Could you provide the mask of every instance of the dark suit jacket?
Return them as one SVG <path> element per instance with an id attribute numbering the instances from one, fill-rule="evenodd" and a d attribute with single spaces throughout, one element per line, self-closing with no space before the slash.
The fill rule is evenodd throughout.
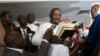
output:
<path id="1" fill-rule="evenodd" d="M 42 42 L 39 49 L 37 53 L 37 56 L 47 56 L 50 45 L 49 43 L 43 42 Z"/>
<path id="2" fill-rule="evenodd" d="M 34 36 L 34 34 L 36 32 L 32 31 L 31 30 L 28 26 L 27 28 L 27 34 L 30 33 L 32 33 Z M 17 30 L 20 34 L 21 32 L 21 36 L 22 34 L 20 28 L 21 27 L 16 27 L 16 32 Z"/>
<path id="3" fill-rule="evenodd" d="M 30 43 L 28 34 L 31 33 L 34 35 L 34 33 L 36 32 L 32 31 L 31 30 L 28 26 L 27 29 L 27 37 L 25 37 L 27 42 L 27 46 L 25 46 L 24 50 L 28 51 L 29 52 L 35 52 L 39 49 L 38 48 L 37 46 L 33 46 L 31 42 Z M 16 31 L 19 31 L 17 32 L 21 33 L 22 36 L 22 34 L 19 26 L 18 28 L 17 26 Z"/>
<path id="4" fill-rule="evenodd" d="M 42 42 L 40 47 L 38 51 L 30 53 L 29 52 L 23 51 L 23 53 L 21 53 L 17 51 L 6 48 L 4 48 L 4 50 L 2 54 L 2 56 L 47 56 L 50 45 L 49 43 L 43 42 Z"/>
<path id="5" fill-rule="evenodd" d="M 3 52 L 2 56 L 25 56 L 23 54 L 17 51 L 6 48 L 5 48 Z"/>
<path id="6" fill-rule="evenodd" d="M 43 42 L 42 42 L 39 49 L 38 48 L 37 46 L 33 46 L 30 48 L 29 46 L 29 50 L 30 49 L 34 51 L 30 53 L 31 52 L 24 52 L 25 55 L 28 54 L 28 56 L 47 56 L 50 45 L 49 43 Z M 29 29 L 27 26 L 27 33 L 31 33 L 30 27 Z M 20 28 L 18 26 L 17 31 L 19 31 L 21 34 Z"/>

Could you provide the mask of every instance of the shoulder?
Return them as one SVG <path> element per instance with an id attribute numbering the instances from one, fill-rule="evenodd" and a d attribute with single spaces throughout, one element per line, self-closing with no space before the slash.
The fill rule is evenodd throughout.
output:
<path id="1" fill-rule="evenodd" d="M 3 56 L 21 56 L 21 53 L 20 53 L 16 51 L 5 48 L 4 53 L 3 51 Z"/>
<path id="2" fill-rule="evenodd" d="M 47 22 L 40 25 L 41 26 L 47 26 L 52 24 L 48 22 Z"/>

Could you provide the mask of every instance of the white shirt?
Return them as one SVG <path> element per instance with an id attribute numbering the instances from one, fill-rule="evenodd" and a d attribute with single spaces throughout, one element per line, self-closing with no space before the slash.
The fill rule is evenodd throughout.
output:
<path id="1" fill-rule="evenodd" d="M 50 23 L 43 23 L 45 24 L 41 24 L 32 38 L 32 41 L 33 45 L 40 46 L 43 38 L 43 36 L 48 28 L 49 28 L 53 25 Z M 53 34 L 55 34 L 56 31 L 58 26 L 53 30 Z"/>
<path id="2" fill-rule="evenodd" d="M 51 44 L 51 47 L 49 48 L 48 55 L 46 56 L 71 56 L 69 54 L 69 50 L 67 46 L 65 46 L 62 44 Z"/>
<path id="3" fill-rule="evenodd" d="M 20 27 L 21 32 L 24 39 L 26 36 L 24 34 L 23 30 L 25 30 L 26 35 L 27 33 L 27 28 L 23 29 Z"/>
<path id="4" fill-rule="evenodd" d="M 95 20 L 91 18 L 92 19 L 85 20 L 87 21 L 83 23 L 86 24 L 85 27 L 92 27 L 91 26 L 93 22 Z M 87 37 L 89 33 L 89 29 L 85 29 L 85 28 L 80 32 L 80 31 L 78 32 L 83 33 L 84 34 L 80 34 L 82 35 L 87 38 Z"/>
<path id="5" fill-rule="evenodd" d="M 48 28 L 51 28 L 49 27 L 53 24 L 49 23 L 44 23 L 46 24 L 41 24 L 32 38 L 32 44 L 38 46 L 40 46 L 43 39 L 43 36 L 45 32 Z"/>
<path id="6" fill-rule="evenodd" d="M 23 49 L 14 48 L 8 47 L 6 48 L 17 51 L 21 53 L 23 53 Z"/>
<path id="7" fill-rule="evenodd" d="M 31 24 L 27 24 L 27 25 L 32 31 L 36 32 L 38 28 L 38 26 L 37 26 L 33 23 Z"/>
<path id="8" fill-rule="evenodd" d="M 48 56 L 69 56 L 69 52 L 68 47 L 63 45 L 64 44 L 51 44 L 51 46 L 48 53 Z M 48 22 L 48 23 L 41 24 L 37 31 L 33 37 L 32 40 L 32 44 L 38 46 L 40 46 L 43 39 L 43 35 L 45 34 L 46 30 L 52 26 L 52 24 Z M 56 27 L 53 32 L 55 32 L 57 27 Z"/>

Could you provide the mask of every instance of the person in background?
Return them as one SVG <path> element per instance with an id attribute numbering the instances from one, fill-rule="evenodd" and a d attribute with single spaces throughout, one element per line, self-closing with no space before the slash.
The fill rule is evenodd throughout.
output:
<path id="1" fill-rule="evenodd" d="M 32 41 L 33 45 L 40 46 L 41 44 L 42 39 L 43 41 L 43 36 L 46 34 L 50 34 L 48 33 L 44 33 L 49 30 L 47 29 L 53 29 L 52 35 L 51 34 L 52 37 L 49 42 L 51 43 L 51 45 L 49 49 L 48 56 L 69 56 L 69 52 L 68 47 L 61 43 L 61 39 L 58 39 L 58 37 L 53 35 L 53 34 L 56 30 L 57 29 L 57 25 L 60 23 L 61 17 L 62 14 L 60 9 L 58 8 L 53 8 L 50 13 L 50 21 L 47 23 L 41 24 L 38 29 L 33 38 L 32 37 Z M 53 28 L 52 27 L 53 25 Z"/>
<path id="2" fill-rule="evenodd" d="M 12 23 L 12 15 L 10 11 L 3 11 L 0 16 L 1 20 L 1 22 L 5 31 L 5 33 L 9 32 L 10 31 L 17 29 L 16 28 L 14 23 Z"/>
<path id="3" fill-rule="evenodd" d="M 99 2 L 94 5 L 94 6 L 91 11 L 92 11 L 94 12 L 91 12 L 92 18 L 94 18 L 94 20 L 89 30 L 88 38 L 87 39 L 85 44 L 87 48 L 88 49 L 86 49 L 88 53 L 85 53 L 85 56 L 88 55 L 86 56 L 91 56 L 97 44 L 98 44 L 100 40 L 99 37 L 100 39 L 99 32 L 99 28 L 100 14 L 100 3 Z M 95 8 L 95 6 L 98 7 L 98 10 L 94 9 L 94 11 L 93 8 Z M 96 10 L 96 11 L 95 12 L 95 10 Z M 85 52 L 86 52 L 86 51 L 85 50 Z"/>
<path id="4" fill-rule="evenodd" d="M 62 17 L 61 22 L 64 22 L 67 23 L 71 21 L 67 18 L 63 18 Z"/>
<path id="5" fill-rule="evenodd" d="M 15 30 L 15 28 L 16 28 L 14 23 L 12 23 L 12 15 L 10 11 L 3 11 L 2 13 L 1 11 L 0 18 L 0 53 L 2 53 L 2 50 L 5 45 L 3 38 L 4 39 L 5 32 L 6 33 L 7 33 L 13 30 Z"/>
<path id="6" fill-rule="evenodd" d="M 94 21 L 90 28 L 88 37 L 86 43 L 89 50 L 88 53 L 89 56 L 91 56 L 97 45 L 98 44 L 100 43 L 100 33 L 99 35 L 100 31 L 99 28 L 100 28 L 99 24 L 100 26 L 99 20 L 100 22 L 100 10 L 98 15 L 97 13 L 97 16 L 96 16 Z"/>
<path id="7" fill-rule="evenodd" d="M 95 2 L 91 5 L 90 14 L 90 19 L 87 19 L 86 22 L 82 23 L 84 24 L 84 28 L 83 33 L 84 37 L 87 37 L 88 36 L 89 28 L 90 28 L 92 24 L 95 19 L 95 18 L 100 7 L 100 2 Z"/>
<path id="8" fill-rule="evenodd" d="M 89 15 L 90 13 L 90 18 L 85 20 L 83 23 L 83 29 L 79 30 L 79 31 L 81 35 L 81 36 L 85 37 L 85 41 L 86 41 L 89 31 L 89 27 L 90 29 L 91 25 L 93 22 L 95 18 L 100 7 L 100 3 L 98 2 L 94 2 L 91 6 L 90 12 Z"/>
<path id="9" fill-rule="evenodd" d="M 100 2 L 95 2 L 91 4 L 90 13 L 89 11 L 90 18 L 85 20 L 84 25 L 86 28 L 90 28 L 90 27 L 93 22 L 95 18 L 100 5 Z"/>
<path id="10" fill-rule="evenodd" d="M 81 29 L 83 29 L 83 24 L 79 22 L 75 21 L 71 22 L 77 25 L 75 27 L 76 30 L 71 39 L 71 40 L 73 44 L 73 46 L 69 48 L 70 50 L 70 55 L 73 56 L 82 56 L 83 54 L 82 53 L 82 49 L 84 41 L 84 37 L 82 37 L 79 31 Z"/>
<path id="11" fill-rule="evenodd" d="M 32 31 L 31 30 L 28 26 L 27 28 L 27 22 L 28 24 L 27 20 L 28 21 L 26 17 L 24 16 L 26 15 L 19 15 L 17 18 L 18 23 L 19 21 L 20 27 L 16 28 L 16 32 L 17 30 L 20 34 L 21 32 L 21 36 L 22 35 L 25 40 L 26 38 L 27 44 L 24 48 L 25 52 L 26 50 L 26 54 L 30 55 L 29 56 L 33 55 L 31 56 L 47 56 L 47 54 L 46 54 L 48 51 L 50 45 L 49 42 L 48 42 L 51 37 L 49 36 L 52 34 L 48 34 L 43 37 L 44 40 L 42 42 L 38 50 L 38 46 L 34 46 L 31 42 L 32 41 L 30 41 L 32 37 L 33 36 L 34 36 L 34 33 L 36 32 Z M 52 30 L 48 30 L 47 33 L 50 32 L 52 32 Z M 31 35 L 30 37 L 30 32 L 32 35 L 32 36 Z M 23 31 L 24 30 L 26 31 Z"/>
<path id="12" fill-rule="evenodd" d="M 23 38 L 21 34 L 19 32 L 15 31 L 12 31 L 8 32 L 6 35 L 5 33 L 4 41 L 6 45 L 6 46 L 2 54 L 2 56 L 25 56 L 23 53 L 23 48 L 27 43 Z M 27 55 L 26 54 L 26 56 L 27 56 Z"/>
<path id="13" fill-rule="evenodd" d="M 33 13 L 28 13 L 27 16 L 28 22 L 27 26 L 33 31 L 36 32 L 38 28 L 39 24 L 37 23 L 35 23 L 35 14 Z M 38 25 L 38 26 L 37 27 L 37 25 Z"/>
<path id="14" fill-rule="evenodd" d="M 1 56 L 1 54 L 3 50 L 5 45 L 4 40 L 4 38 L 5 32 L 1 22 L 1 19 L 0 22 L 0 56 Z"/>
<path id="15" fill-rule="evenodd" d="M 37 47 L 32 48 L 34 47 L 33 46 L 29 40 L 31 37 L 29 37 L 29 33 L 30 34 L 34 35 L 35 32 L 34 31 L 30 31 L 32 30 L 28 27 L 27 26 L 28 21 L 25 15 L 19 15 L 17 18 L 17 20 L 20 26 L 16 28 L 16 32 L 17 30 L 23 37 L 27 42 L 27 46 L 25 46 L 24 50 L 30 52 L 34 52 L 32 51 L 37 50 Z"/>

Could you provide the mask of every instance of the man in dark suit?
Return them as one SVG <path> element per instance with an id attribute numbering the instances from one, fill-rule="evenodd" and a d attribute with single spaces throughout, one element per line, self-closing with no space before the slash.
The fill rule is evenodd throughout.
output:
<path id="1" fill-rule="evenodd" d="M 42 42 L 39 50 L 34 53 L 30 54 L 32 55 L 26 54 L 28 53 L 23 50 L 24 45 L 25 47 L 27 43 L 26 41 L 18 31 L 12 31 L 7 33 L 4 38 L 4 43 L 5 41 L 6 46 L 3 52 L 2 56 L 47 56 L 47 55 L 49 48 L 50 44 L 47 42 L 49 41 L 51 37 L 50 36 L 51 34 L 49 33 L 53 31 L 52 30 L 48 30 L 46 33 L 50 32 L 48 33 L 50 34 L 45 34 L 44 37 L 45 40 L 43 41 Z"/>
<path id="2" fill-rule="evenodd" d="M 29 26 L 28 28 L 27 25 L 27 18 L 23 15 L 19 15 L 17 18 L 17 20 L 20 25 L 21 26 L 15 29 L 20 32 L 24 39 L 26 39 L 27 43 L 27 46 L 23 49 L 27 52 L 23 54 L 28 54 L 29 56 L 33 55 L 31 56 L 47 56 L 47 55 L 49 48 L 50 45 L 48 41 L 50 40 L 51 36 L 51 34 L 48 34 L 44 35 L 44 39 L 41 44 L 38 50 L 38 46 L 33 46 L 32 42 L 29 40 L 33 39 L 31 38 L 34 34 L 35 32 L 30 30 Z M 52 30 L 48 30 L 47 33 L 50 32 L 48 33 L 52 32 Z M 32 36 L 30 36 L 31 33 Z M 24 30 L 26 31 L 23 31 Z"/>
<path id="3" fill-rule="evenodd" d="M 29 52 L 33 52 L 37 50 L 37 47 L 32 45 L 32 43 L 28 40 L 32 38 L 28 36 L 30 35 L 28 34 L 34 35 L 34 33 L 36 32 L 32 31 L 31 30 L 28 26 L 27 28 L 27 23 L 28 23 L 27 19 L 25 15 L 19 15 L 17 18 L 17 20 L 20 26 L 16 28 L 16 32 L 17 30 L 20 34 L 21 32 L 21 36 L 22 35 L 25 40 L 26 38 L 27 44 L 28 42 L 27 46 L 25 46 L 24 50 Z"/>
<path id="4" fill-rule="evenodd" d="M 24 40 L 26 39 L 23 39 L 23 38 L 19 32 L 15 31 L 10 31 L 12 32 L 8 32 L 5 36 L 4 39 L 4 43 L 5 41 L 6 46 L 2 55 L 3 56 L 26 56 L 24 55 L 23 54 L 23 49 L 22 48 L 28 43 Z"/>

